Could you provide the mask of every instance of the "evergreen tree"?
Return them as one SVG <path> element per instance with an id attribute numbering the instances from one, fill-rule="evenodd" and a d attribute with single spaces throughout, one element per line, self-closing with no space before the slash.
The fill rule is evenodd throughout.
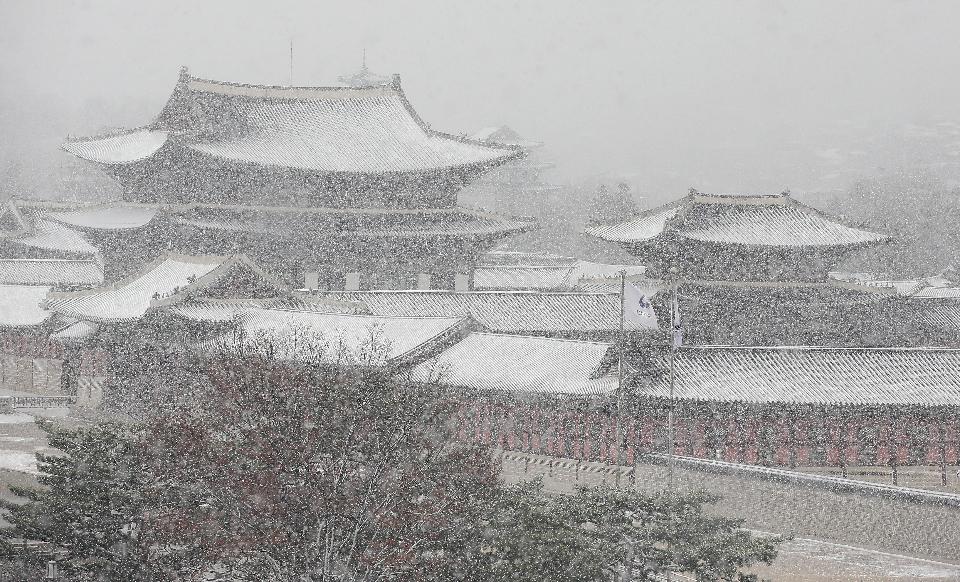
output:
<path id="1" fill-rule="evenodd" d="M 63 575 L 69 580 L 98 580 L 121 581 L 146 579 L 149 561 L 140 534 L 145 512 L 144 493 L 147 489 L 137 443 L 127 428 L 117 424 L 105 423 L 90 428 L 71 430 L 56 428 L 48 422 L 38 421 L 48 436 L 49 445 L 62 453 L 51 455 L 37 453 L 40 473 L 38 488 L 11 488 L 13 493 L 26 501 L 19 503 L 4 502 L 5 518 L 14 528 L 0 530 L 7 555 L 14 553 L 11 544 L 14 538 L 44 542 L 59 552 L 57 560 Z"/>

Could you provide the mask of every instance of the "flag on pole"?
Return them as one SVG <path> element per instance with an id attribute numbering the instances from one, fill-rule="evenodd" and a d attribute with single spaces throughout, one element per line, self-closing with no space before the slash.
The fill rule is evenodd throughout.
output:
<path id="1" fill-rule="evenodd" d="M 635 326 L 644 329 L 659 329 L 657 318 L 650 300 L 654 294 L 637 287 L 634 283 L 629 282 L 624 285 L 624 295 L 623 299 L 624 307 L 624 321 L 629 322 Z"/>
<path id="2" fill-rule="evenodd" d="M 672 300 L 671 317 L 673 332 L 673 346 L 676 348 L 681 346 L 683 342 L 683 332 L 680 312 L 678 298 L 678 293 L 674 292 Z"/>

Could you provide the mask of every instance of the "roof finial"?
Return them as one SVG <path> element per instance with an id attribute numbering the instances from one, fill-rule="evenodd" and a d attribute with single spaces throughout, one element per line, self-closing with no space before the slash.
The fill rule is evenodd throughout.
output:
<path id="1" fill-rule="evenodd" d="M 365 46 L 362 50 L 362 65 L 361 70 L 365 72 L 367 70 L 366 61 L 366 51 Z"/>
<path id="2" fill-rule="evenodd" d="M 180 69 L 179 74 L 179 81 L 182 83 L 187 83 L 190 79 L 189 69 L 186 65 L 182 65 Z"/>

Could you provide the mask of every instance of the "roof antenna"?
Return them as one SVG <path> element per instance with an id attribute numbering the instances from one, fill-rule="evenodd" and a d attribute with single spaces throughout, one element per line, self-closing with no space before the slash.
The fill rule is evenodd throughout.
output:
<path id="1" fill-rule="evenodd" d="M 367 70 L 366 61 L 366 51 L 365 46 L 362 50 L 362 66 L 361 70 L 365 72 Z"/>
<path id="2" fill-rule="evenodd" d="M 289 86 L 293 87 L 293 40 L 291 37 L 290 42 L 290 49 L 289 78 Z"/>

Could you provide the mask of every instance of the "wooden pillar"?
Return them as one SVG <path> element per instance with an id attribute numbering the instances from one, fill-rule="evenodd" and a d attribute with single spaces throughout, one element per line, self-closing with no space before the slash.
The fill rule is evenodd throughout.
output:
<path id="1" fill-rule="evenodd" d="M 789 426 L 788 430 L 789 462 L 789 466 L 791 469 L 795 469 L 797 465 L 798 451 L 798 439 L 799 433 L 798 422 L 799 414 L 796 408 L 791 408 L 788 414 L 788 420 Z"/>
<path id="2" fill-rule="evenodd" d="M 839 460 L 842 477 L 847 479 L 847 431 L 848 427 L 847 423 L 846 410 L 842 405 L 838 410 L 838 423 L 839 427 L 838 444 Z"/>
<path id="3" fill-rule="evenodd" d="M 947 425 L 944 411 L 942 408 L 938 410 L 937 417 L 939 432 L 939 436 L 940 454 L 939 458 L 941 477 L 941 485 L 945 487 L 947 484 L 946 461 L 946 435 Z"/>
<path id="4" fill-rule="evenodd" d="M 898 485 L 899 446 L 900 434 L 900 418 L 898 412 L 891 412 L 891 420 L 889 424 L 889 432 L 891 433 L 890 442 L 891 453 L 890 454 L 890 460 L 892 471 L 892 482 L 894 486 Z"/>

